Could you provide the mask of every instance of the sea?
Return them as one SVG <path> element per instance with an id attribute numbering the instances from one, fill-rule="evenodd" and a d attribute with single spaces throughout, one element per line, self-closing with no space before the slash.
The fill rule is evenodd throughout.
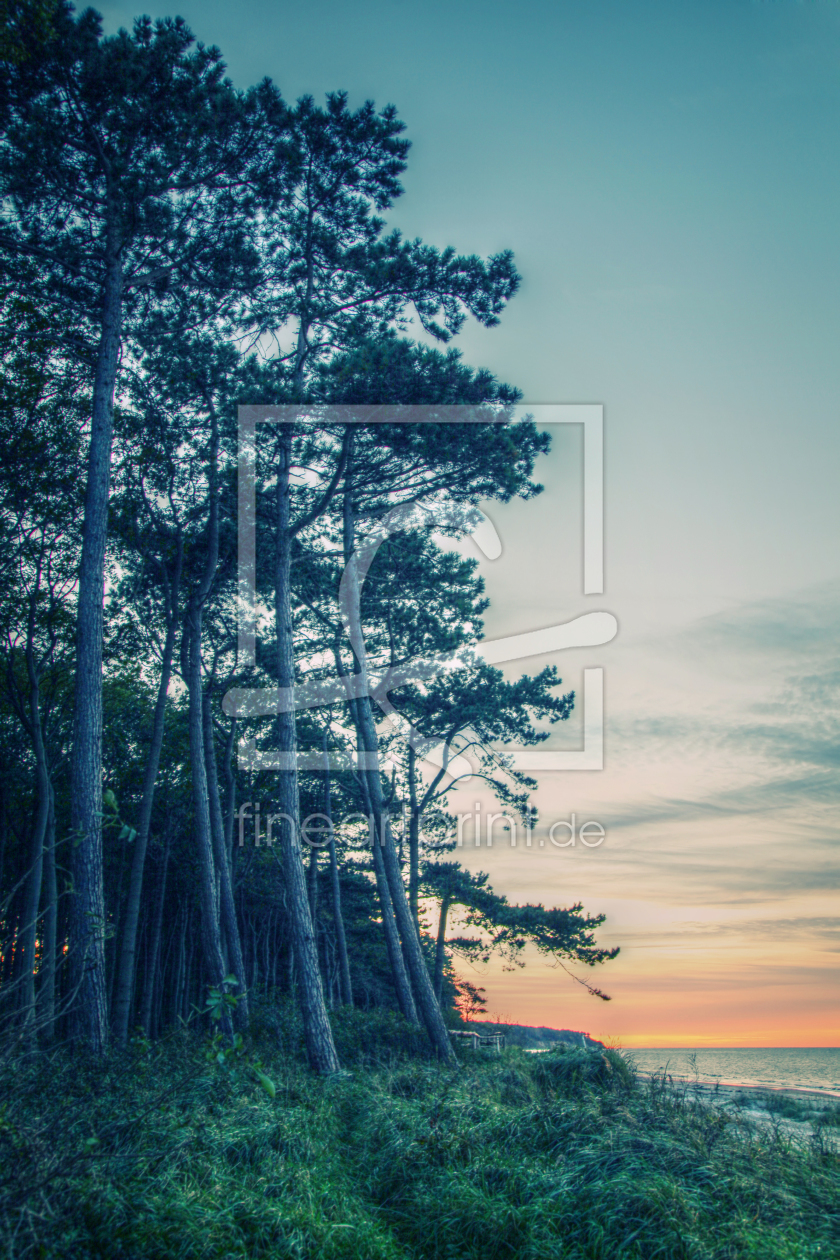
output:
<path id="1" fill-rule="evenodd" d="M 622 1052 L 631 1058 L 640 1072 L 652 1073 L 664 1070 L 675 1077 L 692 1080 L 696 1077 L 700 1082 L 817 1091 L 840 1098 L 840 1048 L 718 1048 L 691 1048 L 661 1049 L 632 1048 Z"/>

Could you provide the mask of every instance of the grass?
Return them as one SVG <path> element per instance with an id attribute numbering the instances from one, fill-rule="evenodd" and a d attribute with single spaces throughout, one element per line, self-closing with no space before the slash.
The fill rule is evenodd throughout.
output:
<path id="1" fill-rule="evenodd" d="M 740 1108 L 764 1110 L 772 1116 L 789 1120 L 810 1122 L 813 1126 L 840 1127 L 840 1105 L 829 1103 L 823 1103 L 811 1098 L 801 1098 L 785 1094 L 771 1092 L 765 1093 L 754 1092 L 750 1094 L 743 1093 L 737 1094 L 734 1101 Z"/>
<path id="2" fill-rule="evenodd" d="M 840 1160 L 819 1140 L 797 1145 L 772 1130 L 760 1132 L 676 1093 L 660 1078 L 640 1084 L 621 1054 L 564 1047 L 536 1057 L 515 1048 L 485 1059 L 465 1050 L 458 1070 L 443 1069 L 426 1059 L 424 1046 L 395 1015 L 344 1013 L 335 1024 L 346 1075 L 325 1082 L 310 1075 L 301 1060 L 299 1030 L 291 1017 L 264 1019 L 246 1058 L 224 1067 L 210 1065 L 202 1042 L 188 1033 L 98 1064 L 59 1051 L 18 1063 L 3 1075 L 0 1121 L 0 1255 L 20 1257 L 259 1257 L 302 1260 L 520 1260 L 646 1260 L 650 1258 L 794 1260 L 840 1256 Z M 256 1054 L 276 1091 L 271 1099 L 250 1065 Z"/>

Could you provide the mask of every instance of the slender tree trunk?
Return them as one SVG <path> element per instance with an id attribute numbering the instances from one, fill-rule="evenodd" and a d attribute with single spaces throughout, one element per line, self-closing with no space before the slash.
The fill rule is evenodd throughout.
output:
<path id="1" fill-rule="evenodd" d="M 0 772 L 0 890 L 4 887 L 3 876 L 4 878 L 8 830 L 7 780 L 5 772 Z"/>
<path id="2" fill-rule="evenodd" d="M 176 969 L 176 978 L 173 987 L 172 1016 L 171 1022 L 175 1025 L 181 1013 L 183 986 L 185 979 L 186 955 L 186 937 L 188 921 L 188 911 L 184 908 L 180 916 L 178 954 Z"/>
<path id="3" fill-rule="evenodd" d="M 388 814 L 384 804 L 380 772 L 377 767 L 363 770 L 375 822 L 374 853 L 380 851 L 399 932 L 417 1006 L 431 1043 L 442 1060 L 455 1062 L 455 1054 L 433 988 L 420 943 L 419 934 L 409 906 L 401 874 Z M 356 569 L 355 526 L 349 463 L 344 495 L 344 555 L 349 584 L 350 618 L 359 632 L 360 593 Z M 365 686 L 363 697 L 352 707 L 362 748 L 372 760 L 378 759 L 379 746 L 377 733 Z M 354 650 L 355 670 L 367 681 L 365 662 Z"/>
<path id="4" fill-rule="evenodd" d="M 382 853 L 376 834 L 372 838 L 372 861 L 380 906 L 387 951 L 399 1007 L 405 1018 L 418 1027 L 420 1023 L 402 948 Z M 366 813 L 376 823 L 367 776 L 364 771 L 359 771 Z M 356 709 L 363 701 L 350 701 L 350 707 L 357 730 L 357 739 L 360 763 L 365 754 L 361 733 L 361 722 L 356 713 Z"/>
<path id="5" fill-rule="evenodd" d="M 106 943 L 106 974 L 108 978 L 108 1012 L 113 1013 L 113 1005 L 116 989 L 119 954 L 119 941 L 121 930 L 121 917 L 120 912 L 125 871 L 128 851 L 128 844 L 123 840 L 116 840 L 119 847 L 119 861 L 116 885 L 113 895 L 106 898 L 106 904 L 112 904 L 111 933 Z"/>
<path id="6" fill-rule="evenodd" d="M 233 752 L 235 744 L 237 720 L 234 716 L 230 721 L 229 732 L 226 740 L 223 763 L 225 783 L 227 791 L 225 823 L 225 845 L 227 852 L 229 870 L 233 879 L 234 869 L 234 827 L 236 808 L 236 778 L 233 763 Z"/>
<path id="7" fill-rule="evenodd" d="M 146 856 L 154 799 L 164 735 L 166 708 L 177 629 L 177 593 L 180 575 L 180 547 L 174 584 L 174 598 L 168 611 L 168 621 L 153 721 L 152 736 L 145 767 L 140 812 L 134 846 L 130 879 L 119 956 L 116 989 L 112 1020 L 114 1037 L 119 1046 L 126 1042 L 136 967 L 136 941 Z"/>
<path id="8" fill-rule="evenodd" d="M 331 800 L 331 778 L 328 762 L 325 767 L 325 797 L 324 814 L 329 821 L 330 833 L 329 850 L 332 909 L 338 957 L 338 965 L 341 1003 L 348 1006 L 354 1006 L 346 937 L 341 902 L 341 893 L 335 839 L 332 823 Z M 327 730 L 324 732 L 324 750 L 327 755 Z"/>
<path id="9" fill-rule="evenodd" d="M 378 771 L 368 770 L 367 777 L 377 833 L 373 847 L 380 850 L 399 932 L 417 1006 L 428 1035 L 440 1058 L 446 1061 L 455 1061 L 455 1056 L 423 955 L 418 933 L 410 911 L 399 866 L 388 814 L 384 808 Z M 367 729 L 363 742 L 368 752 L 379 752 L 374 728 L 373 734 Z"/>
<path id="10" fill-rule="evenodd" d="M 237 987 L 234 991 L 238 999 L 234 1014 L 234 1026 L 241 1032 L 248 1027 L 249 1016 L 246 977 L 232 885 L 218 783 L 210 692 L 205 690 L 203 697 L 204 748 L 208 787 L 208 799 L 213 849 L 218 883 L 221 924 L 227 946 L 227 966 L 238 981 Z"/>
<path id="11" fill-rule="evenodd" d="M 441 1003 L 445 960 L 445 944 L 448 914 L 451 903 L 450 898 L 445 895 L 441 902 L 436 944 L 434 976 L 434 990 L 437 1001 Z"/>
<path id="12" fill-rule="evenodd" d="M 372 862 L 382 918 L 383 932 L 397 1000 L 401 1012 L 408 1021 L 419 1026 L 419 1020 L 401 943 L 381 850 L 374 835 L 372 839 Z M 366 753 L 362 738 L 362 724 L 356 708 L 366 701 L 349 698 L 348 705 L 356 731 L 360 768 L 363 764 Z M 366 773 L 360 769 L 359 778 L 365 808 L 368 818 L 372 820 L 374 816 Z M 334 652 L 338 675 L 345 678 L 346 672 L 337 647 Z"/>
<path id="13" fill-rule="evenodd" d="M 150 1023 L 158 1032 L 162 1029 L 172 1008 L 172 995 L 175 990 L 174 976 L 176 947 L 178 932 L 178 920 L 177 915 L 170 926 L 166 941 L 166 948 L 159 966 L 160 983 L 156 985 L 153 995 L 153 1008 Z M 163 951 L 163 927 L 161 937 L 161 948 Z"/>
<path id="14" fill-rule="evenodd" d="M 311 325 L 311 313 L 315 282 L 314 233 L 314 208 L 310 199 L 307 215 L 306 242 L 304 249 L 307 277 L 305 294 L 300 313 L 293 376 L 293 384 L 296 398 L 300 399 L 303 395 L 305 365 L 309 352 L 309 343 L 308 338 Z"/>
<path id="15" fill-rule="evenodd" d="M 19 912 L 19 906 L 22 899 L 22 890 L 18 889 L 10 898 L 5 916 L 6 936 L 4 940 L 2 976 L 0 976 L 0 1002 L 6 997 L 8 985 L 14 973 L 20 917 Z"/>
<path id="16" fill-rule="evenodd" d="M 156 986 L 158 978 L 158 963 L 160 951 L 168 869 L 171 846 L 171 828 L 167 827 L 166 837 L 157 893 L 154 918 L 147 956 L 147 974 L 144 988 L 143 1005 L 139 1022 L 145 1033 L 150 1036 L 152 1029 L 152 1013 Z"/>
<path id="17" fill-rule="evenodd" d="M 270 945 L 271 923 L 271 914 L 269 911 L 267 922 L 264 927 L 262 937 L 263 959 L 263 965 L 262 965 L 266 995 L 268 995 L 270 968 Z"/>
<path id="18" fill-rule="evenodd" d="M 29 718 L 35 764 L 36 801 L 21 912 L 21 923 L 16 954 L 16 972 L 20 979 L 19 997 L 21 1010 L 25 1024 L 34 1026 L 35 1006 L 35 961 L 37 928 L 41 895 L 45 839 L 48 825 L 50 800 L 50 784 L 40 716 L 40 692 L 35 668 L 33 647 L 30 639 L 26 653 L 30 684 L 29 707 Z"/>
<path id="19" fill-rule="evenodd" d="M 409 804 L 409 899 L 412 916 L 419 932 L 419 855 L 420 851 L 419 836 L 420 813 L 417 800 L 416 785 L 416 756 L 414 748 L 409 745 L 408 754 Z"/>
<path id="20" fill-rule="evenodd" d="M 316 952 L 318 954 L 322 980 L 322 988 L 325 993 L 325 1000 L 329 1007 L 329 1001 L 326 991 L 327 974 L 324 956 L 324 944 L 323 925 L 320 920 L 319 897 L 320 888 L 319 881 L 319 868 L 320 850 L 316 845 L 310 845 L 309 862 L 307 870 L 308 895 Z"/>
<path id="21" fill-rule="evenodd" d="M 250 947 L 252 963 L 252 977 L 251 982 L 252 988 L 256 989 L 259 979 L 258 939 L 256 925 L 253 918 L 249 921 L 250 933 Z"/>
<path id="22" fill-rule="evenodd" d="M 309 861 L 307 873 L 308 881 L 308 896 L 311 916 L 313 921 L 313 928 L 317 942 L 318 926 L 318 866 L 319 850 L 315 845 L 310 846 Z"/>
<path id="23" fill-rule="evenodd" d="M 185 979 L 183 1011 L 183 1017 L 185 1021 L 189 1020 L 192 1011 L 192 1007 L 200 1005 L 200 957 L 197 962 L 196 937 L 191 935 Z"/>
<path id="24" fill-rule="evenodd" d="M 43 940 L 38 1001 L 39 1024 L 44 1041 L 48 1044 L 54 1039 L 55 1015 L 58 909 L 56 858 L 55 848 L 56 838 L 55 796 L 53 787 L 50 781 L 49 809 L 44 851 L 43 908 Z"/>
<path id="25" fill-rule="evenodd" d="M 76 990 L 69 1023 L 70 1038 L 86 1043 L 95 1053 L 105 1052 L 108 1034 L 105 970 L 105 920 L 102 852 L 102 665 L 104 574 L 113 418 L 113 402 L 121 327 L 123 278 L 116 236 L 116 209 L 112 210 L 106 242 L 107 256 L 100 340 L 95 373 L 77 605 L 76 659 L 71 790 L 73 901 L 71 912 L 69 959 L 72 989 Z"/>
<path id="26" fill-rule="evenodd" d="M 327 938 L 325 949 L 328 984 L 328 999 L 331 1010 L 337 1008 L 341 1003 L 335 933 L 330 931 Z"/>
<path id="27" fill-rule="evenodd" d="M 219 544 L 218 452 L 219 446 L 218 419 L 212 407 L 210 411 L 211 431 L 208 470 L 208 491 L 207 554 L 202 578 L 189 603 L 185 627 L 187 636 L 190 759 L 194 809 L 194 824 L 199 866 L 199 897 L 203 959 L 206 977 L 211 987 L 222 988 L 226 973 L 220 926 L 220 872 L 214 859 L 214 815 L 212 818 L 207 770 L 208 758 L 205 743 L 205 711 L 202 675 L 202 644 L 203 608 L 212 588 L 218 564 Z M 230 1035 L 230 1019 L 223 1017 L 221 1029 Z M 214 797 L 218 805 L 218 792 Z"/>
<path id="28" fill-rule="evenodd" d="M 277 747 L 285 763 L 279 774 L 279 804 L 282 850 L 287 899 L 297 971 L 305 1040 L 310 1066 L 321 1074 L 330 1074 L 340 1069 L 324 998 L 300 844 L 299 805 L 296 760 L 297 747 L 294 711 L 277 714 L 276 731 Z M 294 653 L 290 581 L 292 533 L 290 517 L 292 430 L 290 425 L 281 424 L 278 442 L 279 463 L 277 472 L 276 511 L 275 600 L 278 686 L 282 689 L 294 687 Z"/>
<path id="29" fill-rule="evenodd" d="M 221 986 L 225 973 L 217 908 L 215 871 L 204 744 L 203 691 L 201 672 L 201 645 L 202 617 L 201 610 L 193 599 L 188 615 L 189 623 L 189 733 L 190 759 L 193 793 L 194 831 L 198 857 L 199 879 L 198 893 L 200 906 L 202 951 L 210 985 L 217 988 Z"/>

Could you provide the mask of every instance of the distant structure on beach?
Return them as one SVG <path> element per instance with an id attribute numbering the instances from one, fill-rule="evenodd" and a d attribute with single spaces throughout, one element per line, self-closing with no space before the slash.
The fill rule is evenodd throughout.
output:
<path id="1" fill-rule="evenodd" d="M 537 1050 L 548 1050 L 560 1044 L 567 1044 L 588 1048 L 603 1048 L 603 1043 L 594 1039 L 586 1032 L 571 1030 L 559 1030 L 547 1027 L 538 1027 L 482 1021 L 471 1021 L 469 1028 L 483 1035 L 498 1033 L 504 1034 L 505 1045 Z"/>

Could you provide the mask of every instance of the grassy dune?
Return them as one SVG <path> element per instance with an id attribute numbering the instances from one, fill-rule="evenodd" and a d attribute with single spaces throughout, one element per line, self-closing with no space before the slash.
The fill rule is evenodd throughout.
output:
<path id="1" fill-rule="evenodd" d="M 840 1256 L 840 1160 L 818 1134 L 809 1144 L 793 1144 L 777 1132 L 756 1131 L 671 1089 L 661 1079 L 640 1082 L 620 1054 L 563 1047 L 537 1057 L 512 1048 L 499 1057 L 476 1058 L 465 1051 L 459 1070 L 443 1070 L 424 1058 L 423 1044 L 395 1016 L 350 1014 L 337 1018 L 337 1041 L 349 1073 L 326 1082 L 312 1077 L 302 1063 L 297 1029 L 287 1021 L 267 1020 L 246 1051 L 223 1064 L 209 1063 L 206 1044 L 190 1032 L 99 1065 L 60 1052 L 5 1065 L 0 1118 L 0 1255 L 47 1257 L 230 1257 L 476 1260 L 556 1258 L 751 1258 L 765 1260 Z"/>

